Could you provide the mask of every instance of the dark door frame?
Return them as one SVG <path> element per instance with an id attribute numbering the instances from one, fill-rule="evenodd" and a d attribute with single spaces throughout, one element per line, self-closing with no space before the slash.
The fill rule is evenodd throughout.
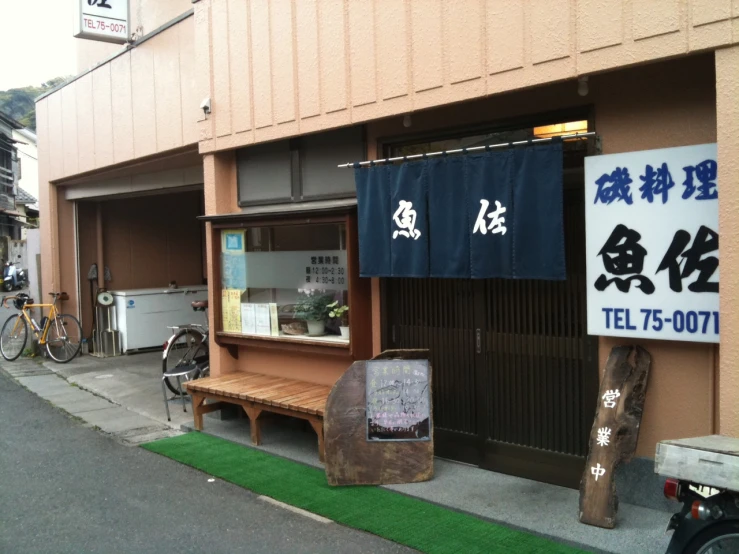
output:
<path id="1" fill-rule="evenodd" d="M 436 454 L 442 457 L 449 457 L 495 471 L 524 476 L 542 481 L 577 488 L 586 461 L 584 457 L 547 450 L 536 451 L 541 460 L 532 459 L 531 447 L 486 440 L 488 431 L 486 422 L 488 418 L 487 392 L 483 386 L 476 386 L 475 395 L 478 436 L 465 436 L 439 429 L 434 430 L 437 435 Z M 587 119 L 589 130 L 594 130 L 593 107 L 586 107 L 535 116 L 511 119 L 491 124 L 453 129 L 444 129 L 428 133 L 378 140 L 378 151 L 382 151 L 384 157 L 390 156 L 393 147 L 421 142 L 506 131 L 570 120 Z M 583 424 L 589 423 L 587 414 L 595 410 L 596 398 L 588 396 L 587 391 L 598 391 L 598 337 L 588 336 L 586 332 L 582 335 L 584 368 L 582 401 Z M 487 368 L 489 353 L 486 348 L 485 333 L 486 327 L 485 310 L 478 308 L 487 302 L 487 293 L 483 280 L 474 285 L 474 320 L 475 332 L 481 332 L 482 349 L 475 356 L 475 380 L 480 383 Z M 393 330 L 389 320 L 387 279 L 380 279 L 381 337 L 383 350 L 394 342 Z M 588 141 L 587 155 L 599 153 L 599 139 Z"/>

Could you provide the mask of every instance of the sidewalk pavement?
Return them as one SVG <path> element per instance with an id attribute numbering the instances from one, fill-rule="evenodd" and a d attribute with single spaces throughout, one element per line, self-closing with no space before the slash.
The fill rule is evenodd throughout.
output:
<path id="1" fill-rule="evenodd" d="M 487 471 L 472 466 L 436 458 L 434 479 L 425 483 L 386 486 L 394 491 L 596 552 L 623 554 L 664 552 L 670 539 L 664 532 L 670 513 L 620 503 L 616 530 L 607 530 L 580 524 L 577 518 L 579 491 Z M 50 361 L 22 360 L 12 363 L 2 362 L 2 368 L 30 390 L 91 425 L 99 428 L 125 444 L 134 445 L 192 430 L 192 417 L 189 406 L 184 414 L 179 400 L 169 402 L 173 422 L 167 422 L 161 391 L 161 353 L 155 352 L 103 359 L 87 356 L 80 357 L 67 364 L 56 364 Z M 298 420 L 266 414 L 262 434 L 263 444 L 258 449 L 320 468 L 315 434 Z M 205 418 L 205 432 L 251 447 L 248 420 L 244 417 L 227 420 L 221 419 L 216 411 Z"/>

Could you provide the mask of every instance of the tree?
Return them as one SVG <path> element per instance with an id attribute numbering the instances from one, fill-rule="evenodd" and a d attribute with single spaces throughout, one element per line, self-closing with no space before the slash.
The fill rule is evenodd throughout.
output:
<path id="1" fill-rule="evenodd" d="M 0 110 L 23 125 L 35 131 L 36 130 L 35 111 L 35 99 L 40 95 L 67 81 L 70 77 L 57 77 L 43 83 L 40 87 L 30 86 L 0 91 Z"/>

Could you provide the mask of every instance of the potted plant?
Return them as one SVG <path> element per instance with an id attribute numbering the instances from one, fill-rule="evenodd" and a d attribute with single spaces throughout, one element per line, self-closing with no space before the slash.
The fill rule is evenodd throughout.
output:
<path id="1" fill-rule="evenodd" d="M 295 307 L 295 318 L 305 320 L 308 328 L 308 336 L 319 336 L 325 334 L 325 324 L 332 309 L 328 306 L 331 302 L 331 296 L 315 294 L 317 291 L 312 290 L 302 293 L 303 295 Z"/>
<path id="2" fill-rule="evenodd" d="M 331 309 L 329 314 L 329 318 L 338 319 L 340 324 L 339 327 L 342 338 L 349 338 L 348 315 L 349 307 L 345 305 L 338 306 L 338 301 L 335 301 L 327 306 Z"/>

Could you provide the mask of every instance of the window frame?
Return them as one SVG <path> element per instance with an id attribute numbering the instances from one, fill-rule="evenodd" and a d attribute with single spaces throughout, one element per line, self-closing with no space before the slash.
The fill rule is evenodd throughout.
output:
<path id="1" fill-rule="evenodd" d="M 310 201 L 347 199 L 356 197 L 356 190 L 349 190 L 344 192 L 332 193 L 306 194 L 303 188 L 303 169 L 301 161 L 304 154 L 304 144 L 310 135 L 288 139 L 282 139 L 287 145 L 290 156 L 290 176 L 291 189 L 290 196 L 282 196 L 268 199 L 246 200 L 242 198 L 240 177 L 241 165 L 237 155 L 236 169 L 237 175 L 237 203 L 240 208 L 299 203 Z M 360 142 L 356 144 L 361 148 L 362 154 L 359 158 L 366 159 L 367 151 L 367 133 L 365 125 L 357 125 L 360 138 Z M 340 132 L 345 129 L 329 129 L 324 133 Z M 337 163 L 345 163 L 352 160 L 338 159 Z"/>
<path id="2" fill-rule="evenodd" d="M 355 209 L 349 212 L 316 216 L 282 216 L 239 218 L 211 222 L 211 261 L 213 269 L 212 296 L 213 329 L 211 333 L 217 345 L 224 347 L 249 347 L 348 357 L 355 359 L 367 359 L 371 357 L 372 345 L 371 310 L 371 279 L 359 277 L 357 220 Z M 309 340 L 280 336 L 247 336 L 223 331 L 221 292 L 221 232 L 226 229 L 246 229 L 256 227 L 268 227 L 306 225 L 313 224 L 344 224 L 346 229 L 347 281 L 348 303 L 350 307 L 349 316 L 350 337 L 348 343 L 331 341 Z"/>

